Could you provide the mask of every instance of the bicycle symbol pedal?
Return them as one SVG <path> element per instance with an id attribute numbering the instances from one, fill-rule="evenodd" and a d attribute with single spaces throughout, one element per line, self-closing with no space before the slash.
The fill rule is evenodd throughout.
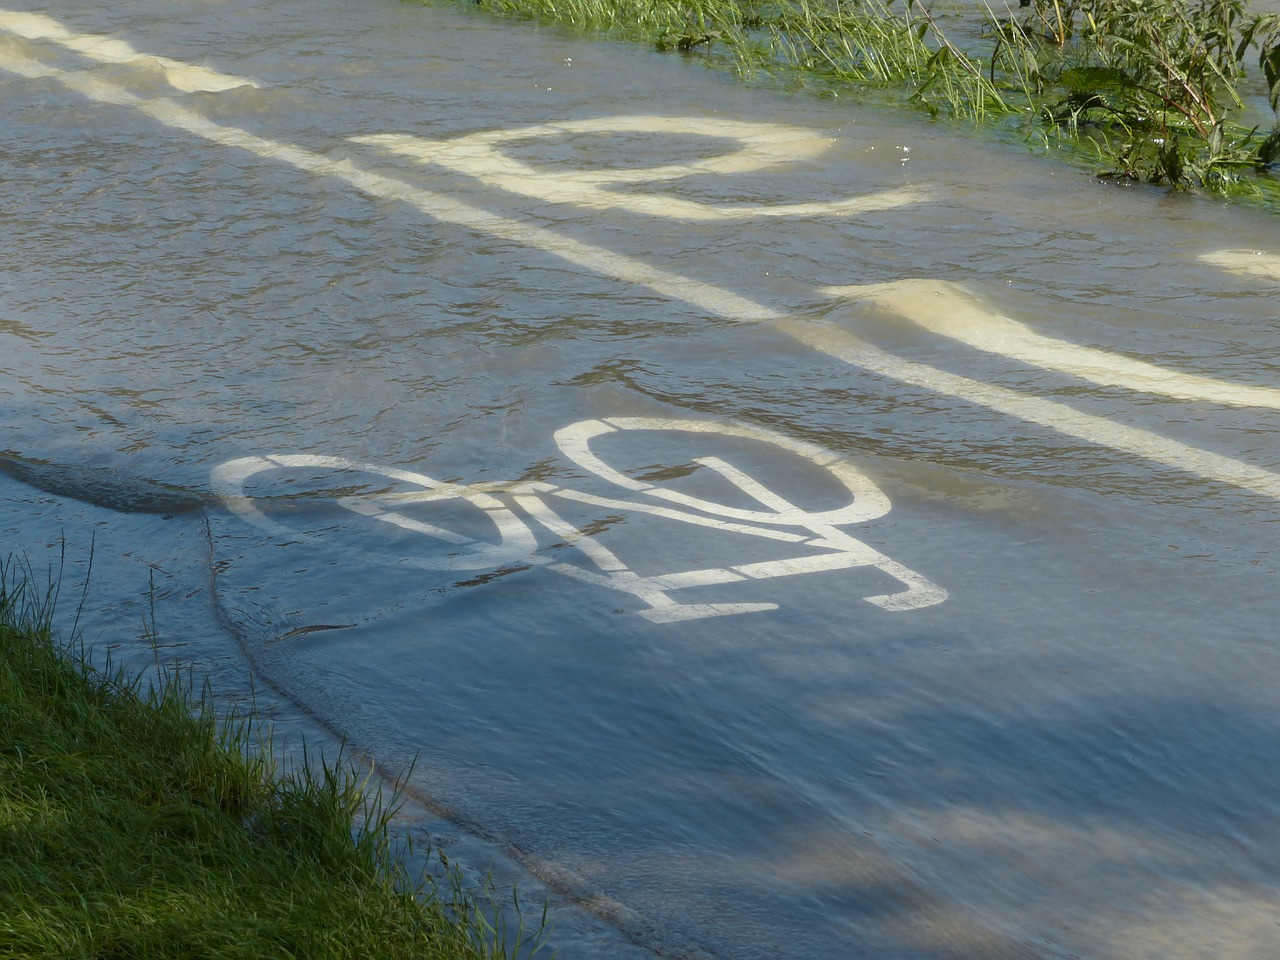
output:
<path id="1" fill-rule="evenodd" d="M 215 488 L 239 517 L 273 534 L 299 535 L 297 531 L 267 515 L 261 502 L 245 493 L 250 479 L 272 471 L 319 470 L 367 474 L 390 482 L 391 489 L 333 496 L 331 502 L 342 509 L 435 542 L 438 549 L 418 552 L 407 561 L 420 568 L 444 571 L 489 571 L 471 582 L 482 582 L 498 573 L 535 566 L 584 582 L 633 596 L 645 605 L 638 613 L 652 622 L 664 623 L 778 609 L 777 603 L 756 601 L 680 602 L 673 595 L 685 590 L 870 566 L 898 581 L 904 589 L 863 599 L 893 613 L 935 605 L 948 598 L 945 590 L 840 528 L 884 516 L 891 504 L 877 486 L 845 460 L 822 448 L 766 429 L 690 419 L 612 418 L 580 421 L 558 430 L 553 438 L 562 455 L 605 485 L 606 494 L 547 482 L 464 484 L 438 481 L 424 474 L 333 457 L 299 454 L 240 458 L 218 465 L 211 476 Z M 736 495 L 737 506 L 631 475 L 606 462 L 592 442 L 639 432 L 760 441 L 802 458 L 826 473 L 846 501 L 829 509 L 805 510 L 719 455 L 693 456 L 689 468 L 703 471 Z M 651 517 L 788 546 L 789 555 L 776 559 L 640 574 L 604 541 L 603 535 L 565 518 L 567 505 L 606 509 L 627 517 Z M 423 519 L 422 508 L 443 504 L 469 507 L 471 524 Z M 531 522 L 558 539 L 555 550 L 541 550 Z M 570 546 L 586 560 L 582 564 L 556 558 L 560 550 Z"/>

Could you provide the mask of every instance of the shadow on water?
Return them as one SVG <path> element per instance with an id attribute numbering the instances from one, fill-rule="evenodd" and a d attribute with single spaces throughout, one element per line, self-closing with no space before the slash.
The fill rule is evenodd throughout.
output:
<path id="1" fill-rule="evenodd" d="M 1247 789 L 1231 789 L 1232 783 L 1252 785 L 1280 750 L 1280 729 L 1273 714 L 1158 699 L 1149 703 L 1097 704 L 1098 720 L 1074 726 L 993 725 L 943 711 L 899 717 L 899 736 L 921 743 L 908 791 L 882 780 L 877 785 L 877 811 L 866 811 L 870 835 L 887 820 L 897 826 L 898 864 L 889 867 L 861 855 L 862 839 L 819 815 L 762 838 L 759 846 L 740 851 L 739 868 L 794 903 L 792 916 L 839 917 L 849 936 L 850 956 L 990 957 L 1074 955 L 1091 947 L 1096 955 L 1226 956 L 1265 957 L 1274 944 L 1280 865 L 1271 841 L 1278 811 Z M 915 877 L 929 875 L 948 899 L 921 893 Z M 1022 919 L 1030 914 L 1057 919 L 1034 934 Z M 969 764 L 944 761 L 946 755 L 972 758 Z M 1205 929 L 1205 920 L 1225 923 L 1219 930 Z M 872 936 L 859 946 L 865 925 Z"/>
<path id="2" fill-rule="evenodd" d="M 69 498 L 117 512 L 174 515 L 194 512 L 212 504 L 214 499 L 191 490 L 144 478 L 129 477 L 114 469 L 89 467 L 79 464 L 62 464 L 26 458 L 9 451 L 0 451 L 0 471 L 31 487 L 56 496 Z"/>
<path id="3" fill-rule="evenodd" d="M 1267 957 L 1273 941 L 1280 853 L 1270 841 L 1280 820 L 1279 715 L 1248 689 L 1235 701 L 1202 697 L 1187 680 L 1114 663 L 1101 643 L 1096 660 L 1050 638 L 1003 656 L 939 618 L 932 629 L 873 635 L 854 625 L 841 637 L 810 635 L 806 615 L 673 636 L 620 629 L 616 615 L 602 611 L 564 621 L 561 632 L 517 613 L 522 598 L 546 592 L 534 572 L 443 595 L 435 607 L 408 600 L 392 623 L 376 620 L 353 632 L 320 633 L 258 658 L 257 667 L 305 710 L 378 757 L 390 777 L 422 751 L 410 794 L 471 833 L 492 839 L 561 894 L 582 903 L 661 956 L 763 958 L 828 956 L 936 960 L 1072 956 Z M 416 708 L 389 715 L 370 692 Z M 945 648 L 959 669 L 938 665 Z M 495 602 L 509 612 L 494 622 Z"/>

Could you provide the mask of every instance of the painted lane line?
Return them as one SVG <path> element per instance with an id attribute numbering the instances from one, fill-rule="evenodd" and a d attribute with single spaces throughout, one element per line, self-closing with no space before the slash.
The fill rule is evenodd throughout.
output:
<path id="1" fill-rule="evenodd" d="M 958 398 L 1029 423 L 1044 426 L 1062 434 L 1149 460 L 1202 478 L 1241 488 L 1280 501 L 1280 474 L 1232 458 L 1176 441 L 1152 432 L 1077 411 L 1070 406 L 957 375 L 920 363 L 902 359 L 839 329 L 793 320 L 781 323 L 779 327 L 799 341 L 830 356 L 874 373 L 933 392 Z"/>
<path id="2" fill-rule="evenodd" d="M 1280 282 L 1280 256 L 1251 250 L 1219 250 L 1200 255 L 1202 261 L 1241 275 L 1260 277 L 1269 280 Z"/>
<path id="3" fill-rule="evenodd" d="M 30 78 L 53 79 L 77 93 L 101 103 L 131 107 L 165 125 L 222 146 L 244 150 L 263 159 L 283 163 L 310 174 L 337 179 L 374 198 L 404 202 L 432 218 L 542 250 L 572 264 L 607 277 L 616 277 L 717 316 L 747 322 L 765 322 L 781 319 L 784 315 L 739 295 L 512 218 L 496 214 L 444 194 L 418 188 L 406 182 L 367 170 L 348 160 L 334 160 L 303 148 L 261 137 L 239 128 L 220 125 L 167 98 L 144 100 L 105 80 L 67 71 L 29 59 L 11 57 L 0 61 L 0 69 Z"/>
<path id="4" fill-rule="evenodd" d="M 731 321 L 772 323 L 801 342 L 866 371 L 930 389 L 1068 435 L 1169 466 L 1203 478 L 1240 487 L 1273 499 L 1280 499 L 1280 476 L 1234 459 L 1084 413 L 1060 403 L 1025 396 L 902 359 L 838 331 L 824 332 L 738 294 L 559 234 L 551 230 L 509 218 L 356 166 L 349 160 L 334 161 L 312 151 L 254 135 L 239 128 L 219 125 L 168 99 L 144 100 L 111 83 L 55 68 L 27 58 L 11 56 L 0 62 L 0 68 L 25 77 L 54 79 L 77 93 L 99 102 L 131 107 L 165 124 L 223 146 L 241 149 L 314 175 L 334 177 L 371 196 L 406 202 L 430 217 L 533 247 L 589 270 L 633 284 Z"/>
<path id="5" fill-rule="evenodd" d="M 927 279 L 906 279 L 883 284 L 828 287 L 820 292 L 845 299 L 852 299 L 884 309 L 926 330 L 986 352 L 995 353 L 1039 367 L 1064 373 L 1105 386 L 1113 386 L 1183 400 L 1212 402 L 1227 405 L 1280 409 L 1280 388 L 1238 384 L 1174 370 L 1038 334 L 1025 325 L 988 309 L 978 296 L 959 283 Z"/>
<path id="6" fill-rule="evenodd" d="M 138 51 L 125 41 L 106 36 L 74 33 L 52 18 L 38 14 L 0 9 L 0 29 L 27 40 L 56 42 L 68 49 L 103 64 L 154 64 L 160 67 L 169 85 L 185 92 L 218 92 L 243 87 L 261 88 L 261 84 L 254 79 L 220 73 L 208 68 Z"/>

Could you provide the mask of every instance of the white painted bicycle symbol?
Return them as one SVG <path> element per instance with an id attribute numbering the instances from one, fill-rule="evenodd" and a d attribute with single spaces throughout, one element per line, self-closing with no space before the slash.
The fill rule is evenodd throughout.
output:
<path id="1" fill-rule="evenodd" d="M 625 498 L 539 481 L 469 484 L 439 481 L 425 474 L 329 456 L 298 454 L 239 458 L 219 465 L 212 473 L 213 485 L 236 515 L 270 533 L 298 538 L 299 531 L 268 514 L 265 501 L 247 494 L 253 482 L 280 471 L 319 470 L 375 476 L 384 482 L 381 490 L 332 497 L 342 509 L 436 542 L 406 561 L 420 568 L 452 572 L 489 571 L 489 576 L 534 566 L 632 596 L 646 604 L 638 613 L 656 624 L 778 609 L 773 602 L 678 602 L 673 595 L 682 590 L 862 567 L 873 568 L 899 581 L 903 590 L 863 598 L 886 611 L 904 611 L 935 605 L 947 599 L 947 591 L 839 528 L 879 518 L 890 510 L 890 502 L 875 484 L 846 461 L 828 450 L 769 430 L 692 419 L 614 418 L 576 422 L 555 433 L 557 449 L 569 460 L 610 487 L 626 491 Z M 736 491 L 742 504 L 737 506 L 663 486 L 650 479 L 629 475 L 606 462 L 592 443 L 631 430 L 758 440 L 799 456 L 828 474 L 845 502 L 828 509 L 806 511 L 718 455 L 693 457 L 689 467 L 708 471 Z M 596 526 L 571 523 L 558 501 L 633 515 L 645 515 L 790 546 L 784 558 L 641 575 L 605 544 Z M 451 502 L 465 504 L 486 521 L 484 535 L 476 536 L 472 524 L 431 522 L 414 509 Z M 585 565 L 557 559 L 558 551 L 541 551 L 531 521 L 586 558 Z"/>

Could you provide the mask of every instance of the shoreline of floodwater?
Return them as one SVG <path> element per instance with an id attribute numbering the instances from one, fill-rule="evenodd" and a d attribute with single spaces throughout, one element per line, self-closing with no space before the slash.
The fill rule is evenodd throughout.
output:
<path id="1" fill-rule="evenodd" d="M 486 960 L 537 947 L 542 934 L 517 931 L 512 945 L 458 878 L 412 877 L 388 830 L 397 803 L 384 803 L 377 784 L 343 761 L 298 764 L 281 771 L 253 716 L 222 716 L 207 689 L 194 696 L 190 676 L 165 668 L 154 682 L 96 669 L 78 649 L 60 644 L 50 627 L 56 584 L 38 596 L 31 571 L 6 562 L 0 565 L 0 824 L 0 901 L 5 904 L 0 956 L 128 956 L 137 960 L 230 956 L 297 956 L 359 960 Z"/>
<path id="2" fill-rule="evenodd" d="M 908 0 L 898 9 L 880 0 L 699 0 L 473 0 L 476 6 L 490 14 L 559 24 L 593 37 L 646 43 L 658 50 L 695 55 L 744 79 L 835 97 L 851 94 L 886 105 L 912 109 L 1051 154 L 1098 177 L 1197 190 L 1280 209 L 1280 73 L 1280 15 L 1252 13 L 1246 0 L 1156 0 L 1139 10 L 1125 0 L 1033 0 L 1023 5 L 933 11 L 920 0 Z"/>

